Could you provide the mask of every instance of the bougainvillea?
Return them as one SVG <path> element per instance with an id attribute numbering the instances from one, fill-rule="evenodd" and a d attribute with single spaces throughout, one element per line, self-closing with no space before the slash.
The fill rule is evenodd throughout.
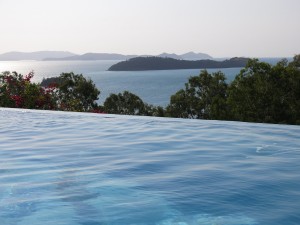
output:
<path id="1" fill-rule="evenodd" d="M 56 85 L 52 84 L 47 87 L 43 87 L 38 84 L 30 82 L 34 75 L 33 71 L 24 76 L 15 72 L 3 72 L 0 76 L 0 106 L 5 107 L 19 108 L 40 109 L 57 109 L 56 100 Z"/>
<path id="2" fill-rule="evenodd" d="M 74 111 L 82 111 L 87 112 L 102 113 L 102 111 L 96 102 L 100 93 L 93 82 L 89 79 L 84 78 L 83 75 L 77 75 L 73 73 L 63 73 L 56 79 L 60 82 L 48 82 L 47 85 L 42 85 L 38 83 L 33 83 L 32 79 L 35 73 L 31 72 L 24 76 L 15 72 L 4 72 L 0 74 L 0 107 L 22 108 L 51 110 Z"/>

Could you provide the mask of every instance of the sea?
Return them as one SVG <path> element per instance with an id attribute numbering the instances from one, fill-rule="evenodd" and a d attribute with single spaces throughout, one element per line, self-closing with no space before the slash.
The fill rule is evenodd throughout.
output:
<path id="1" fill-rule="evenodd" d="M 96 86 L 101 91 L 98 102 L 101 105 L 110 94 L 117 94 L 126 90 L 138 95 L 144 102 L 157 106 L 165 106 L 169 104 L 170 100 L 170 96 L 174 94 L 181 89 L 185 87 L 185 83 L 188 82 L 189 77 L 199 75 L 201 71 L 200 69 L 166 70 L 144 71 L 126 71 L 122 72 L 118 71 L 108 71 L 108 67 L 120 61 L 112 60 L 98 60 L 94 61 L 0 61 L 0 72 L 7 71 L 15 71 L 24 75 L 25 75 L 32 71 L 34 72 L 33 82 L 41 82 L 43 78 L 59 76 L 62 72 L 73 72 L 76 74 L 82 74 L 86 77 L 92 79 Z M 209 73 L 221 71 L 225 74 L 228 84 L 232 81 L 242 68 L 225 68 L 221 69 L 207 69 Z M 264 61 L 269 62 L 273 64 L 280 60 L 279 58 L 265 58 Z"/>
<path id="2" fill-rule="evenodd" d="M 7 225 L 300 225 L 300 126 L 215 121 L 100 114 L 0 108 L 0 225 Z"/>

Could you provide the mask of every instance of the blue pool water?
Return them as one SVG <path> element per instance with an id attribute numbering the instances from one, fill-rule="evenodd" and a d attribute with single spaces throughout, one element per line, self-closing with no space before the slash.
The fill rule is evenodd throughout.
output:
<path id="1" fill-rule="evenodd" d="M 230 122 L 123 116 L 9 109 L 0 108 L 0 225 L 167 225 L 295 225 L 300 223 L 300 126 L 293 126 Z"/>

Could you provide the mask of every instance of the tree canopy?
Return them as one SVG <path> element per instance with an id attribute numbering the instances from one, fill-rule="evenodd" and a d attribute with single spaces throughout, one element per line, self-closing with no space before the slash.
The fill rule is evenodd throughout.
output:
<path id="1" fill-rule="evenodd" d="M 184 118 L 230 120 L 253 122 L 275 123 L 300 124 L 300 56 L 297 54 L 292 62 L 288 63 L 287 60 L 282 60 L 273 66 L 267 63 L 260 62 L 256 59 L 249 60 L 245 68 L 241 70 L 232 83 L 226 85 L 224 73 L 219 72 L 210 74 L 205 70 L 201 71 L 200 75 L 191 77 L 186 84 L 184 89 L 180 90 L 170 98 L 170 103 L 166 110 L 168 116 Z"/>
<path id="2" fill-rule="evenodd" d="M 34 76 L 33 72 L 29 73 L 28 75 L 24 76 L 15 72 L 3 72 L 0 76 L 0 106 L 5 107 L 27 108 L 32 109 L 49 109 L 56 110 L 79 111 L 92 111 L 98 107 L 96 101 L 100 92 L 92 81 L 80 75 L 72 73 L 63 73 L 57 78 L 50 80 L 58 83 L 49 82 L 45 87 L 40 84 L 31 82 L 31 78 Z"/>
<path id="3" fill-rule="evenodd" d="M 146 110 L 145 105 L 141 98 L 134 94 L 127 91 L 123 91 L 125 92 L 117 94 L 112 94 L 105 100 L 104 104 L 104 108 L 105 112 L 115 114 L 136 115 L 146 115 Z"/>
<path id="4" fill-rule="evenodd" d="M 24 76 L 15 72 L 4 72 L 0 74 L 0 107 L 11 107 L 37 109 L 46 109 L 91 112 L 102 112 L 129 115 L 160 116 L 199 119 L 234 120 L 238 121 L 271 123 L 300 124 L 300 55 L 296 55 L 292 61 L 281 60 L 275 66 L 252 58 L 231 83 L 227 84 L 225 75 L 221 72 L 210 73 L 206 70 L 202 70 L 199 75 L 190 77 L 184 88 L 180 90 L 170 97 L 170 103 L 166 108 L 149 105 L 136 95 L 127 91 L 117 94 L 111 94 L 105 101 L 103 106 L 99 106 L 97 102 L 100 92 L 92 81 L 81 74 L 63 73 L 58 77 L 44 79 L 41 84 L 31 83 L 32 72 Z"/>
<path id="5" fill-rule="evenodd" d="M 258 122 L 299 124 L 300 120 L 300 72 L 294 60 L 289 65 L 285 59 L 272 66 L 266 63 L 260 62 L 256 59 L 249 61 L 247 65 L 233 81 L 228 90 L 228 106 L 230 110 L 230 119 L 241 121 Z"/>
<path id="6" fill-rule="evenodd" d="M 202 70 L 199 76 L 190 77 L 188 83 L 185 84 L 185 89 L 179 90 L 176 94 L 171 96 L 169 105 L 167 108 L 167 112 L 169 116 L 176 117 L 184 118 L 207 119 L 224 119 L 226 116 L 226 93 L 227 85 L 225 82 L 225 75 L 220 72 L 209 74 L 206 70 Z"/>
<path id="7" fill-rule="evenodd" d="M 59 76 L 58 91 L 58 104 L 61 109 L 69 111 L 90 111 L 98 107 L 96 102 L 99 98 L 100 91 L 96 87 L 92 80 L 86 78 L 81 74 L 75 74 L 73 72 L 69 73 L 63 73 Z"/>
<path id="8" fill-rule="evenodd" d="M 0 74 L 0 106 L 5 107 L 19 108 L 40 109 L 57 109 L 56 105 L 55 98 L 52 97 L 55 95 L 55 86 L 42 87 L 38 84 L 32 83 L 31 80 L 34 75 L 32 72 L 24 76 L 15 72 L 9 72 L 7 71 Z"/>

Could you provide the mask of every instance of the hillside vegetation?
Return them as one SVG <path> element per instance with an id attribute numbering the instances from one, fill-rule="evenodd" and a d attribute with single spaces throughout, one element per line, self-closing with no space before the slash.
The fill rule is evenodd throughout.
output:
<path id="1" fill-rule="evenodd" d="M 156 70 L 161 70 L 184 69 L 197 69 L 220 68 L 228 68 L 243 67 L 247 64 L 248 58 L 232 58 L 228 60 L 221 61 L 209 60 L 211 59 L 191 61 L 187 60 L 181 60 L 172 58 L 152 57 L 137 57 L 125 61 L 119 62 L 111 66 L 108 70 L 111 71 L 133 71 Z"/>
<path id="2" fill-rule="evenodd" d="M 225 75 L 221 72 L 210 73 L 206 70 L 202 70 L 199 75 L 190 77 L 184 88 L 180 90 L 170 97 L 170 103 L 166 108 L 153 106 L 143 102 L 141 98 L 134 94 L 127 91 L 117 94 L 111 94 L 105 101 L 103 107 L 97 104 L 100 92 L 91 79 L 86 79 L 82 74 L 63 73 L 58 77 L 44 79 L 42 83 L 32 83 L 31 80 L 34 74 L 30 73 L 24 76 L 15 72 L 4 72 L 0 74 L 0 107 L 7 107 L 52 110 L 75 111 L 90 112 L 153 116 L 185 118 L 196 119 L 226 120 L 269 123 L 300 124 L 300 55 L 296 55 L 290 64 L 286 60 L 282 60 L 275 65 L 271 65 L 254 59 L 249 60 L 231 84 L 226 83 Z"/>

